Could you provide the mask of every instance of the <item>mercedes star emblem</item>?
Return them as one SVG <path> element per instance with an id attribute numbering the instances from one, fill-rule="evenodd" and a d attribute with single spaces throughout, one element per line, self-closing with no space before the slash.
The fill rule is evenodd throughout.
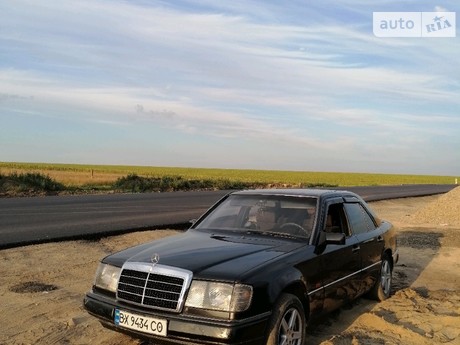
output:
<path id="1" fill-rule="evenodd" d="M 159 254 L 158 253 L 154 253 L 151 258 L 151 261 L 154 265 L 158 263 L 160 258 Z"/>

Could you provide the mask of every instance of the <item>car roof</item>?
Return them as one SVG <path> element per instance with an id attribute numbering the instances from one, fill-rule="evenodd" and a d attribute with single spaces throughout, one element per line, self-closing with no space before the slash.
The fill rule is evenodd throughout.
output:
<path id="1" fill-rule="evenodd" d="M 344 190 L 318 189 L 309 188 L 309 189 L 300 189 L 262 189 L 244 190 L 231 193 L 231 194 L 242 195 L 263 195 L 267 196 L 271 195 L 276 196 L 285 196 L 308 197 L 317 197 L 315 198 L 324 197 L 347 197 L 345 196 L 353 197 L 357 197 L 357 194 Z"/>

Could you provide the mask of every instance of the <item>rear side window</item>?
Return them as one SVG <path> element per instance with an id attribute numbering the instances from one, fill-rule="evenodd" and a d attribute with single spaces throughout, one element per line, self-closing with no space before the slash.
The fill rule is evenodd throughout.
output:
<path id="1" fill-rule="evenodd" d="M 359 234 L 374 230 L 375 228 L 375 224 L 371 217 L 366 211 L 361 204 L 357 203 L 346 203 L 344 204 L 351 230 L 355 234 Z"/>

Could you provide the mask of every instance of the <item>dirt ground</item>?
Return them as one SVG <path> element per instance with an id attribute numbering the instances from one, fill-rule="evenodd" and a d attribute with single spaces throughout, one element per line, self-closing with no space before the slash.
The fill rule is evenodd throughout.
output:
<path id="1" fill-rule="evenodd" d="M 432 217 L 420 221 L 434 203 L 443 208 L 453 202 L 445 197 L 433 196 L 429 197 L 400 199 L 372 203 L 371 207 L 384 219 L 392 221 L 399 229 L 400 261 L 395 268 L 393 296 L 380 304 L 361 297 L 354 303 L 309 326 L 308 344 L 332 345 L 387 344 L 421 345 L 426 344 L 460 344 L 460 240 L 460 224 L 455 218 L 459 213 L 460 197 L 456 198 L 449 220 Z M 77 241 L 36 245 L 0 251 L 0 344 L 89 344 L 140 345 L 140 341 L 105 329 L 82 309 L 82 297 L 91 285 L 98 261 L 107 254 L 149 240 L 175 234 L 173 230 L 154 230 L 105 238 L 98 241 Z"/>

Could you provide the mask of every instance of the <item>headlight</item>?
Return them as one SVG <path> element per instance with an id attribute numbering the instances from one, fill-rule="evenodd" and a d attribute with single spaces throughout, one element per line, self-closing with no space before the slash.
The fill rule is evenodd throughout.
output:
<path id="1" fill-rule="evenodd" d="M 190 307 L 215 310 L 229 312 L 241 312 L 248 309 L 252 298 L 252 287 L 247 285 L 237 284 L 218 283 L 194 280 L 191 285 L 186 302 L 186 306 Z"/>
<path id="2" fill-rule="evenodd" d="M 107 290 L 115 293 L 117 288 L 119 278 L 121 269 L 117 267 L 111 265 L 100 263 L 96 272 L 96 275 L 94 285 L 99 288 Z"/>

